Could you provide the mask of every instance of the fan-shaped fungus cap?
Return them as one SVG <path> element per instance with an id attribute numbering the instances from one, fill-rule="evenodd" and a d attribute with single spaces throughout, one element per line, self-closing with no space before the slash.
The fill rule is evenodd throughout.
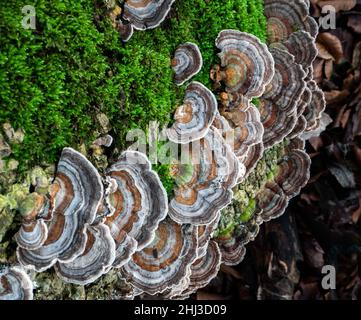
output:
<path id="1" fill-rule="evenodd" d="M 260 104 L 261 119 L 264 127 L 264 131 L 263 142 L 265 148 L 269 148 L 282 141 L 286 136 L 290 134 L 296 125 L 297 121 L 297 113 L 296 109 L 292 114 L 288 114 L 280 109 L 277 104 L 269 100 L 262 100 Z"/>
<path id="2" fill-rule="evenodd" d="M 219 271 L 222 260 L 221 252 L 217 243 L 214 240 L 210 241 L 205 255 L 197 260 L 192 264 L 190 269 L 191 273 L 188 286 L 181 294 L 181 296 L 187 296 L 193 293 L 209 284 L 217 275 Z"/>
<path id="3" fill-rule="evenodd" d="M 196 258 L 197 244 L 197 228 L 191 225 L 180 225 L 168 218 L 159 224 L 155 237 L 152 243 L 141 251 L 135 253 L 127 264 L 121 268 L 122 276 L 134 287 L 148 294 L 153 295 L 163 292 L 180 284 L 183 279 L 189 276 L 189 268 Z"/>
<path id="4" fill-rule="evenodd" d="M 193 171 L 189 178 L 175 188 L 175 196 L 171 201 L 169 207 L 169 214 L 173 220 L 179 223 L 188 223 L 198 225 L 203 225 L 208 224 L 215 220 L 219 214 L 219 211 L 230 203 L 233 194 L 231 188 L 236 184 L 239 177 L 244 174 L 244 169 L 239 163 L 234 153 L 226 143 L 217 129 L 211 128 L 206 136 L 196 144 L 189 145 L 188 155 L 188 161 L 193 164 Z"/>
<path id="5" fill-rule="evenodd" d="M 308 88 L 311 90 L 312 94 L 311 102 L 307 105 L 305 110 L 303 114 L 306 119 L 307 123 L 306 132 L 314 130 L 319 126 L 322 115 L 326 107 L 326 102 L 325 97 L 323 92 L 314 81 L 308 81 Z"/>
<path id="6" fill-rule="evenodd" d="M 242 262 L 246 253 L 246 249 L 243 243 L 238 241 L 239 240 L 235 237 L 229 237 L 225 238 L 217 238 L 216 241 L 218 242 L 221 252 L 222 258 L 222 262 L 226 265 L 232 266 L 237 265 Z"/>
<path id="7" fill-rule="evenodd" d="M 261 120 L 260 114 L 257 108 L 252 104 L 248 100 L 247 104 L 238 107 L 222 113 L 223 115 L 228 121 L 233 131 L 234 140 L 232 146 L 233 150 L 237 157 L 241 157 L 245 155 L 250 147 L 261 142 L 263 138 L 264 130 Z"/>
<path id="8" fill-rule="evenodd" d="M 33 284 L 31 280 L 27 274 L 22 268 L 15 266 L 9 266 L 1 267 L 0 265 L 0 300 L 33 300 Z"/>
<path id="9" fill-rule="evenodd" d="M 17 256 L 20 263 L 41 272 L 49 268 L 58 261 L 63 262 L 70 262 L 83 253 L 86 243 L 87 238 L 86 233 L 86 225 L 93 222 L 103 197 L 103 187 L 100 175 L 91 163 L 80 153 L 70 148 L 65 148 L 62 153 L 58 166 L 56 177 L 51 192 L 50 201 L 54 204 L 53 217 L 47 224 L 48 230 L 48 237 L 44 243 L 40 248 L 33 250 L 27 250 L 18 246 L 17 252 Z"/>
<path id="10" fill-rule="evenodd" d="M 84 252 L 74 260 L 68 263 L 57 263 L 55 266 L 55 271 L 60 278 L 66 282 L 81 285 L 85 285 L 93 282 L 106 272 L 113 263 L 115 258 L 115 243 L 111 235 L 108 227 L 101 223 L 97 225 L 87 227 L 87 241 Z"/>
<path id="11" fill-rule="evenodd" d="M 184 104 L 176 110 L 175 119 L 176 120 L 172 127 L 167 130 L 168 139 L 176 143 L 180 143 L 185 144 L 202 138 L 206 135 L 210 128 L 217 113 L 217 100 L 211 91 L 202 84 L 198 82 L 192 82 L 187 88 L 184 100 Z"/>
<path id="12" fill-rule="evenodd" d="M 272 79 L 274 72 L 274 61 L 266 45 L 260 42 L 258 38 L 252 35 L 235 30 L 222 30 L 219 34 L 216 40 L 216 46 L 220 51 L 219 56 L 221 60 L 221 68 L 217 67 L 211 72 L 212 80 L 217 81 L 222 80 L 226 87 L 226 91 L 232 93 L 236 92 L 243 95 L 247 98 L 253 98 L 261 96 L 264 91 L 265 87 Z"/>
<path id="13" fill-rule="evenodd" d="M 175 73 L 174 80 L 175 78 L 175 83 L 179 86 L 183 84 L 197 74 L 201 69 L 203 65 L 203 59 L 200 51 L 197 45 L 188 41 L 187 43 L 178 46 L 175 52 L 174 58 L 172 60 L 172 67 Z"/>
<path id="14" fill-rule="evenodd" d="M 133 25 L 135 29 L 142 30 L 150 29 L 158 27 L 164 20 L 168 14 L 170 10 L 172 5 L 175 0 L 126 0 L 124 5 L 123 18 L 128 21 Z"/>
<path id="15" fill-rule="evenodd" d="M 278 167 L 278 172 L 277 176 L 275 180 L 282 189 L 287 196 L 291 198 L 297 195 L 300 191 L 307 183 L 309 179 L 310 175 L 310 171 L 311 161 L 309 156 L 304 151 L 300 150 L 292 150 L 286 154 L 281 161 Z"/>
<path id="16" fill-rule="evenodd" d="M 257 144 L 250 147 L 248 151 L 245 155 L 245 157 L 241 158 L 241 160 L 245 166 L 246 168 L 246 176 L 251 172 L 253 171 L 259 161 L 263 156 L 265 148 L 264 147 L 263 142 Z"/>
<path id="17" fill-rule="evenodd" d="M 301 0 L 295 0 L 291 1 L 285 0 L 265 0 L 265 14 L 268 20 L 268 41 L 271 43 L 286 41 L 292 33 L 296 31 L 301 30 L 311 33 L 311 36 L 315 37 L 315 21 L 309 17 L 309 10 L 307 4 Z"/>
<path id="18" fill-rule="evenodd" d="M 307 71 L 308 69 L 313 63 L 317 56 L 318 52 L 315 39 L 307 32 L 301 30 L 293 33 L 289 37 L 289 38 L 282 43 L 280 43 L 274 45 L 280 48 L 285 49 L 294 56 L 295 62 L 302 65 L 304 71 Z"/>
<path id="19" fill-rule="evenodd" d="M 289 201 L 288 197 L 286 196 L 281 188 L 277 183 L 273 182 L 268 182 L 263 190 L 258 194 L 256 199 L 258 207 L 262 210 L 261 216 L 264 221 L 268 221 L 276 218 L 282 215 L 286 209 L 288 205 Z"/>
<path id="20" fill-rule="evenodd" d="M 287 114 L 292 114 L 297 109 L 298 101 L 302 95 L 306 87 L 306 82 L 304 81 L 306 74 L 301 66 L 295 62 L 293 55 L 286 51 L 275 47 L 270 49 L 270 50 L 275 62 L 275 73 L 270 83 L 267 85 L 265 93 L 262 95 L 261 99 L 265 100 L 269 100 L 276 104 L 278 108 Z"/>
<path id="21" fill-rule="evenodd" d="M 151 164 L 144 154 L 134 151 L 126 151 L 122 153 L 117 162 L 110 167 L 107 172 L 108 176 L 116 181 L 117 187 L 114 193 L 109 194 L 109 201 L 115 209 L 113 215 L 107 217 L 105 222 L 109 227 L 117 246 L 117 255 L 115 265 L 120 266 L 127 261 L 135 246 L 140 250 L 147 246 L 153 239 L 155 231 L 158 227 L 159 222 L 165 218 L 168 210 L 168 201 L 167 194 L 157 174 L 151 168 Z M 124 250 L 129 253 L 124 255 Z"/>

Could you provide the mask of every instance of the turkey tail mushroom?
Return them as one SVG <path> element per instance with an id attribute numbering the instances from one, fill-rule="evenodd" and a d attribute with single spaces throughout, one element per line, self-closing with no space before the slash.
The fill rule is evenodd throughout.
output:
<path id="1" fill-rule="evenodd" d="M 31 280 L 25 271 L 21 268 L 17 266 L 0 266 L 0 300 L 33 300 L 33 284 Z"/>
<path id="2" fill-rule="evenodd" d="M 146 156 L 141 153 L 134 151 L 125 151 L 121 155 L 116 163 L 111 166 L 107 171 L 108 176 L 116 181 L 117 186 L 113 193 L 109 194 L 109 201 L 114 208 L 114 213 L 105 219 L 105 224 L 109 226 L 112 235 L 117 245 L 116 266 L 118 267 L 127 262 L 131 254 L 136 250 L 141 250 L 152 242 L 156 230 L 160 221 L 164 219 L 168 211 L 168 201 L 167 194 L 157 174 L 151 169 L 151 165 Z"/>
<path id="3" fill-rule="evenodd" d="M 217 218 L 221 209 L 229 204 L 233 195 L 231 188 L 236 184 L 239 177 L 244 175 L 244 168 L 238 161 L 237 157 L 226 143 L 217 129 L 211 128 L 206 136 L 201 140 L 197 146 L 189 145 L 188 156 L 189 162 L 193 164 L 193 169 L 192 174 L 175 189 L 175 197 L 170 201 L 169 210 L 170 217 L 175 221 L 182 224 L 187 223 L 198 225 L 202 225 L 209 224 Z M 177 170 L 177 172 L 182 172 L 182 170 Z M 177 166 L 182 166 L 182 163 Z"/>
<path id="4" fill-rule="evenodd" d="M 165 19 L 170 11 L 171 7 L 175 0 L 126 0 L 124 4 L 123 18 L 131 23 L 135 29 L 140 30 L 152 29 L 158 27 Z"/>
<path id="5" fill-rule="evenodd" d="M 107 226 L 103 224 L 96 225 L 87 227 L 87 241 L 84 252 L 74 260 L 68 263 L 57 263 L 55 266 L 55 270 L 57 274 L 63 281 L 79 285 L 85 285 L 93 282 L 105 273 L 113 264 L 115 257 L 115 243 Z"/>
<path id="6" fill-rule="evenodd" d="M 123 277 L 134 287 L 147 294 L 153 295 L 161 293 L 178 285 L 186 278 L 190 276 L 190 267 L 197 257 L 197 227 L 190 225 L 180 225 L 168 218 L 159 224 L 154 240 L 150 245 L 142 250 L 135 253 L 127 264 L 120 269 Z"/>
<path id="7" fill-rule="evenodd" d="M 274 72 L 274 61 L 266 45 L 260 42 L 258 38 L 249 34 L 235 30 L 222 30 L 219 34 L 216 40 L 216 46 L 221 51 L 219 55 L 221 62 L 221 66 L 216 66 L 211 70 L 211 79 L 216 82 L 224 82 L 227 93 L 238 93 L 249 99 L 258 97 L 262 95 L 266 86 L 272 79 Z"/>
<path id="8" fill-rule="evenodd" d="M 175 117 L 175 122 L 172 127 L 167 130 L 168 139 L 174 142 L 184 144 L 203 138 L 209 130 L 217 113 L 217 100 L 211 91 L 202 84 L 198 82 L 192 82 L 187 88 L 183 105 L 176 110 Z"/>
<path id="9" fill-rule="evenodd" d="M 93 222 L 103 198 L 103 187 L 101 178 L 99 174 L 92 164 L 80 153 L 70 148 L 65 148 L 62 153 L 58 166 L 56 177 L 52 187 L 50 200 L 54 205 L 52 219 L 47 222 L 48 234 L 47 238 L 41 247 L 34 250 L 29 250 L 19 247 L 17 249 L 17 256 L 19 261 L 22 265 L 30 267 L 41 273 L 52 266 L 57 262 L 70 262 L 83 253 L 87 240 L 86 229 L 86 225 Z"/>
<path id="10" fill-rule="evenodd" d="M 292 33 L 299 30 L 309 32 L 313 38 L 318 33 L 318 28 L 315 29 L 315 22 L 309 15 L 309 9 L 306 3 L 301 0 L 295 0 L 291 1 L 285 0 L 265 0 L 265 14 L 267 18 L 268 38 L 269 43 L 273 43 L 282 42 L 288 39 Z"/>
<path id="11" fill-rule="evenodd" d="M 188 42 L 177 47 L 174 57 L 171 62 L 172 67 L 175 73 L 174 80 L 175 78 L 175 83 L 179 86 L 183 85 L 187 81 L 197 74 L 201 69 L 203 65 L 203 59 L 200 51 L 197 45 L 193 43 Z"/>

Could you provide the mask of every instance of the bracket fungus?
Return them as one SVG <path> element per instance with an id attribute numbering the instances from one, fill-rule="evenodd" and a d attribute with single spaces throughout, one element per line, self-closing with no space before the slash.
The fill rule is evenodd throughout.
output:
<path id="1" fill-rule="evenodd" d="M 143 30 L 155 28 L 159 26 L 164 20 L 170 11 L 171 7 L 175 0 L 126 0 L 124 4 L 123 18 L 128 21 L 133 25 L 135 29 L 139 30 Z"/>
<path id="2" fill-rule="evenodd" d="M 116 255 L 115 266 L 118 267 L 127 262 L 131 254 L 136 250 L 141 250 L 148 245 L 153 240 L 155 231 L 158 227 L 159 222 L 165 218 L 168 210 L 168 200 L 166 192 L 157 174 L 151 169 L 151 165 L 146 156 L 139 152 L 133 151 L 125 151 L 121 155 L 116 163 L 111 166 L 107 171 L 107 176 L 115 180 L 117 186 L 113 193 L 109 194 L 109 201 L 115 210 L 113 214 L 105 219 L 105 223 L 109 226 L 112 236 L 116 243 Z"/>
<path id="3" fill-rule="evenodd" d="M 221 61 L 221 66 L 215 66 L 211 72 L 211 79 L 217 83 L 224 82 L 227 92 L 232 93 L 237 93 L 242 95 L 249 99 L 261 96 L 264 91 L 265 87 L 272 79 L 274 72 L 274 61 L 266 45 L 262 43 L 257 37 L 246 33 L 235 30 L 222 30 L 219 34 L 216 40 L 216 46 L 221 52 L 218 54 Z"/>
<path id="4" fill-rule="evenodd" d="M 178 285 L 190 274 L 190 267 L 197 257 L 196 253 L 197 249 L 197 228 L 191 225 L 180 225 L 168 218 L 160 223 L 153 241 L 150 245 L 142 250 L 135 253 L 131 258 L 129 262 L 120 269 L 123 277 L 134 287 L 147 294 L 153 295 L 161 293 Z"/>
<path id="5" fill-rule="evenodd" d="M 296 31 L 289 36 L 286 40 L 281 43 L 276 43 L 271 46 L 274 46 L 283 49 L 287 51 L 294 56 L 295 63 L 299 64 L 303 67 L 304 71 L 307 71 L 313 63 L 317 56 L 318 52 L 316 45 L 316 40 L 308 32 L 302 31 Z"/>
<path id="6" fill-rule="evenodd" d="M 192 82 L 187 88 L 184 99 L 184 104 L 177 108 L 175 115 L 175 123 L 167 131 L 167 135 L 170 140 L 176 143 L 186 144 L 204 137 L 209 130 L 217 113 L 217 101 L 213 93 L 201 83 L 197 82 Z"/>
<path id="7" fill-rule="evenodd" d="M 193 171 L 190 177 L 175 189 L 175 197 L 170 201 L 169 208 L 169 214 L 172 219 L 179 223 L 188 223 L 196 225 L 203 225 L 211 223 L 219 215 L 219 211 L 230 203 L 233 194 L 231 189 L 237 182 L 238 178 L 244 174 L 244 169 L 241 165 L 233 152 L 225 142 L 218 130 L 215 128 L 211 128 L 205 137 L 201 140 L 197 146 L 193 144 L 189 146 L 188 155 L 189 160 L 193 165 Z"/>
<path id="8" fill-rule="evenodd" d="M 317 23 L 309 15 L 309 9 L 306 3 L 302 0 L 295 0 L 291 1 L 285 0 L 265 0 L 265 14 L 268 20 L 268 41 L 271 43 L 282 42 L 288 39 L 291 34 L 295 31 L 303 30 L 310 33 L 312 37 L 315 37 L 318 31 Z"/>
<path id="9" fill-rule="evenodd" d="M 174 57 L 171 62 L 172 67 L 175 73 L 174 80 L 175 78 L 175 83 L 179 86 L 183 84 L 197 74 L 201 69 L 203 65 L 203 60 L 202 55 L 197 45 L 188 41 L 187 43 L 181 45 L 177 47 Z"/>
<path id="10" fill-rule="evenodd" d="M 33 300 L 33 284 L 30 278 L 25 271 L 25 270 L 17 266 L 0 266 L 0 300 Z"/>
<path id="11" fill-rule="evenodd" d="M 221 252 L 217 243 L 214 240 L 210 241 L 205 255 L 198 259 L 192 264 L 190 268 L 190 272 L 189 283 L 188 282 L 186 288 L 180 295 L 180 297 L 186 297 L 200 289 L 206 286 L 210 281 L 216 277 L 219 271 L 221 265 L 222 259 Z"/>
<path id="12" fill-rule="evenodd" d="M 93 222 L 103 197 L 103 187 L 100 175 L 90 162 L 80 153 L 70 148 L 64 148 L 58 166 L 56 177 L 52 187 L 50 199 L 54 207 L 48 209 L 53 211 L 51 221 L 47 221 L 48 237 L 41 247 L 33 250 L 24 249 L 19 246 L 17 250 L 17 256 L 20 263 L 25 266 L 30 267 L 41 273 L 52 266 L 57 262 L 70 262 L 83 253 L 87 240 L 86 229 L 86 225 Z"/>
<path id="13" fill-rule="evenodd" d="M 106 272 L 113 264 L 115 257 L 115 243 L 111 235 L 108 227 L 101 223 L 100 224 L 87 227 L 87 240 L 84 252 L 72 261 L 67 263 L 57 263 L 55 266 L 55 270 L 58 276 L 66 282 L 81 285 L 85 285 L 93 282 Z"/>

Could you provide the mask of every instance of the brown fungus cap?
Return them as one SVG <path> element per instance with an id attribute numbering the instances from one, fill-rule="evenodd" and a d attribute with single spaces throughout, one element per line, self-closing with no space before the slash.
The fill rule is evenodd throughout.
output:
<path id="1" fill-rule="evenodd" d="M 219 34 L 216 40 L 216 46 L 220 51 L 219 56 L 221 60 L 221 66 L 216 66 L 211 75 L 212 79 L 216 82 L 222 81 L 226 87 L 226 91 L 232 93 L 236 92 L 248 98 L 254 98 L 262 95 L 266 86 L 272 79 L 274 72 L 274 61 L 266 45 L 260 42 L 258 38 L 249 34 L 235 30 L 222 30 Z"/>
<path id="2" fill-rule="evenodd" d="M 150 29 L 158 27 L 164 20 L 170 11 L 171 7 L 175 0 L 126 0 L 124 4 L 123 18 L 131 23 L 135 29 L 142 30 Z"/>
<path id="3" fill-rule="evenodd" d="M 117 251 L 115 265 L 118 267 L 127 262 L 131 254 L 136 250 L 141 250 L 152 242 L 156 230 L 160 221 L 164 219 L 168 211 L 168 201 L 167 194 L 158 176 L 151 168 L 151 164 L 145 155 L 139 152 L 133 151 L 125 151 L 121 155 L 116 163 L 111 166 L 107 171 L 108 176 L 116 181 L 116 189 L 109 196 L 109 201 L 114 208 L 114 213 L 110 216 L 106 218 L 105 222 L 109 227 L 116 244 Z"/>
<path id="4" fill-rule="evenodd" d="M 172 60 L 172 67 L 175 73 L 174 80 L 175 78 L 175 83 L 179 86 L 183 84 L 197 74 L 201 69 L 203 65 L 203 59 L 200 51 L 197 45 L 188 41 L 187 43 L 178 46 L 175 52 L 174 57 Z"/>
<path id="5" fill-rule="evenodd" d="M 178 107 L 175 114 L 175 123 L 167 131 L 168 139 L 174 142 L 184 144 L 201 139 L 207 134 L 212 124 L 217 113 L 217 101 L 213 93 L 201 83 L 197 82 L 192 82 L 187 88 L 184 99 L 184 102 L 182 106 Z"/>
<path id="6" fill-rule="evenodd" d="M 25 271 L 25 270 L 20 267 L 16 266 L 0 266 L 0 300 L 33 300 L 33 284 L 31 280 Z"/>
<path id="7" fill-rule="evenodd" d="M 98 209 L 101 204 L 103 196 L 103 186 L 100 175 L 91 163 L 80 153 L 70 148 L 65 148 L 62 153 L 58 166 L 55 180 L 52 186 L 50 200 L 54 207 L 49 209 L 52 211 L 52 218 L 47 222 L 48 236 L 42 246 L 34 250 L 27 250 L 18 246 L 17 253 L 18 260 L 21 264 L 29 267 L 41 272 L 53 266 L 57 261 L 64 262 L 70 262 L 83 253 L 87 241 L 86 226 L 94 221 Z"/>
<path id="8" fill-rule="evenodd" d="M 57 263 L 55 266 L 55 270 L 57 274 L 63 281 L 79 285 L 85 285 L 93 282 L 109 270 L 113 263 L 115 258 L 115 243 L 111 235 L 108 227 L 101 223 L 100 224 L 87 227 L 87 241 L 84 252 L 74 260 L 68 263 Z"/>
<path id="9" fill-rule="evenodd" d="M 184 279 L 189 277 L 190 273 L 190 267 L 197 257 L 196 253 L 197 249 L 197 227 L 190 225 L 180 225 L 168 218 L 160 223 L 153 241 L 149 246 L 134 254 L 129 262 L 120 269 L 123 277 L 134 287 L 147 294 L 154 295 L 165 291 L 179 285 Z"/>
<path id="10" fill-rule="evenodd" d="M 271 43 L 282 42 L 288 39 L 293 32 L 300 30 L 309 32 L 312 37 L 316 37 L 318 30 L 317 23 L 309 15 L 309 9 L 307 4 L 302 0 L 265 0 L 265 14 L 268 20 L 268 41 Z"/>
<path id="11" fill-rule="evenodd" d="M 215 220 L 219 214 L 219 211 L 230 203 L 233 195 L 232 189 L 240 176 L 244 175 L 244 169 L 239 162 L 235 155 L 216 128 L 211 128 L 205 137 L 196 144 L 190 144 L 187 153 L 188 162 L 193 164 L 193 171 L 191 176 L 175 188 L 175 197 L 170 201 L 169 208 L 169 214 L 172 219 L 179 223 L 188 223 L 198 225 L 203 225 L 208 224 Z"/>

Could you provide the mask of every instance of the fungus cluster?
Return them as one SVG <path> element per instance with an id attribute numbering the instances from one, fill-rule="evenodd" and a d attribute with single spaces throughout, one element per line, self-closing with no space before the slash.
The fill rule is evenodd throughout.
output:
<path id="1" fill-rule="evenodd" d="M 309 179 L 310 159 L 304 150 L 305 144 L 301 137 L 318 129 L 325 103 L 322 92 L 312 79 L 312 64 L 317 54 L 315 43 L 317 28 L 308 11 L 308 1 L 265 0 L 265 7 L 269 33 L 268 46 L 254 36 L 235 30 L 222 30 L 214 42 L 221 62 L 210 69 L 210 76 L 214 83 L 213 91 L 195 80 L 187 86 L 182 105 L 177 108 L 173 125 L 165 131 L 170 141 L 182 149 L 182 159 L 174 161 L 171 166 L 171 174 L 175 182 L 173 194 L 170 198 L 146 156 L 139 152 L 127 150 L 101 174 L 85 156 L 70 148 L 63 149 L 54 180 L 47 193 L 37 189 L 28 197 L 30 203 L 23 212 L 23 223 L 15 238 L 18 244 L 17 257 L 21 267 L 42 272 L 54 266 L 56 274 L 65 282 L 81 285 L 93 283 L 112 269 L 132 287 L 134 296 L 139 295 L 183 299 L 210 282 L 218 273 L 221 263 L 232 265 L 241 262 L 246 252 L 245 245 L 256 237 L 260 224 L 283 214 L 291 198 L 297 195 Z M 113 8 L 110 14 L 114 23 L 121 31 L 124 41 L 129 39 L 134 29 L 143 30 L 157 27 L 166 17 L 174 0 L 127 0 L 122 7 Z M 177 47 L 171 65 L 174 71 L 174 83 L 181 87 L 201 70 L 203 63 L 202 55 L 196 44 L 187 42 Z M 32 285 L 25 271 L 14 267 L 0 270 L 0 296 L 32 298 Z M 255 172 L 261 159 L 272 153 L 272 164 L 264 170 L 267 176 L 249 198 L 246 207 L 235 208 L 245 192 L 243 183 Z M 91 148 L 109 147 L 114 139 L 108 135 L 95 140 Z"/>

